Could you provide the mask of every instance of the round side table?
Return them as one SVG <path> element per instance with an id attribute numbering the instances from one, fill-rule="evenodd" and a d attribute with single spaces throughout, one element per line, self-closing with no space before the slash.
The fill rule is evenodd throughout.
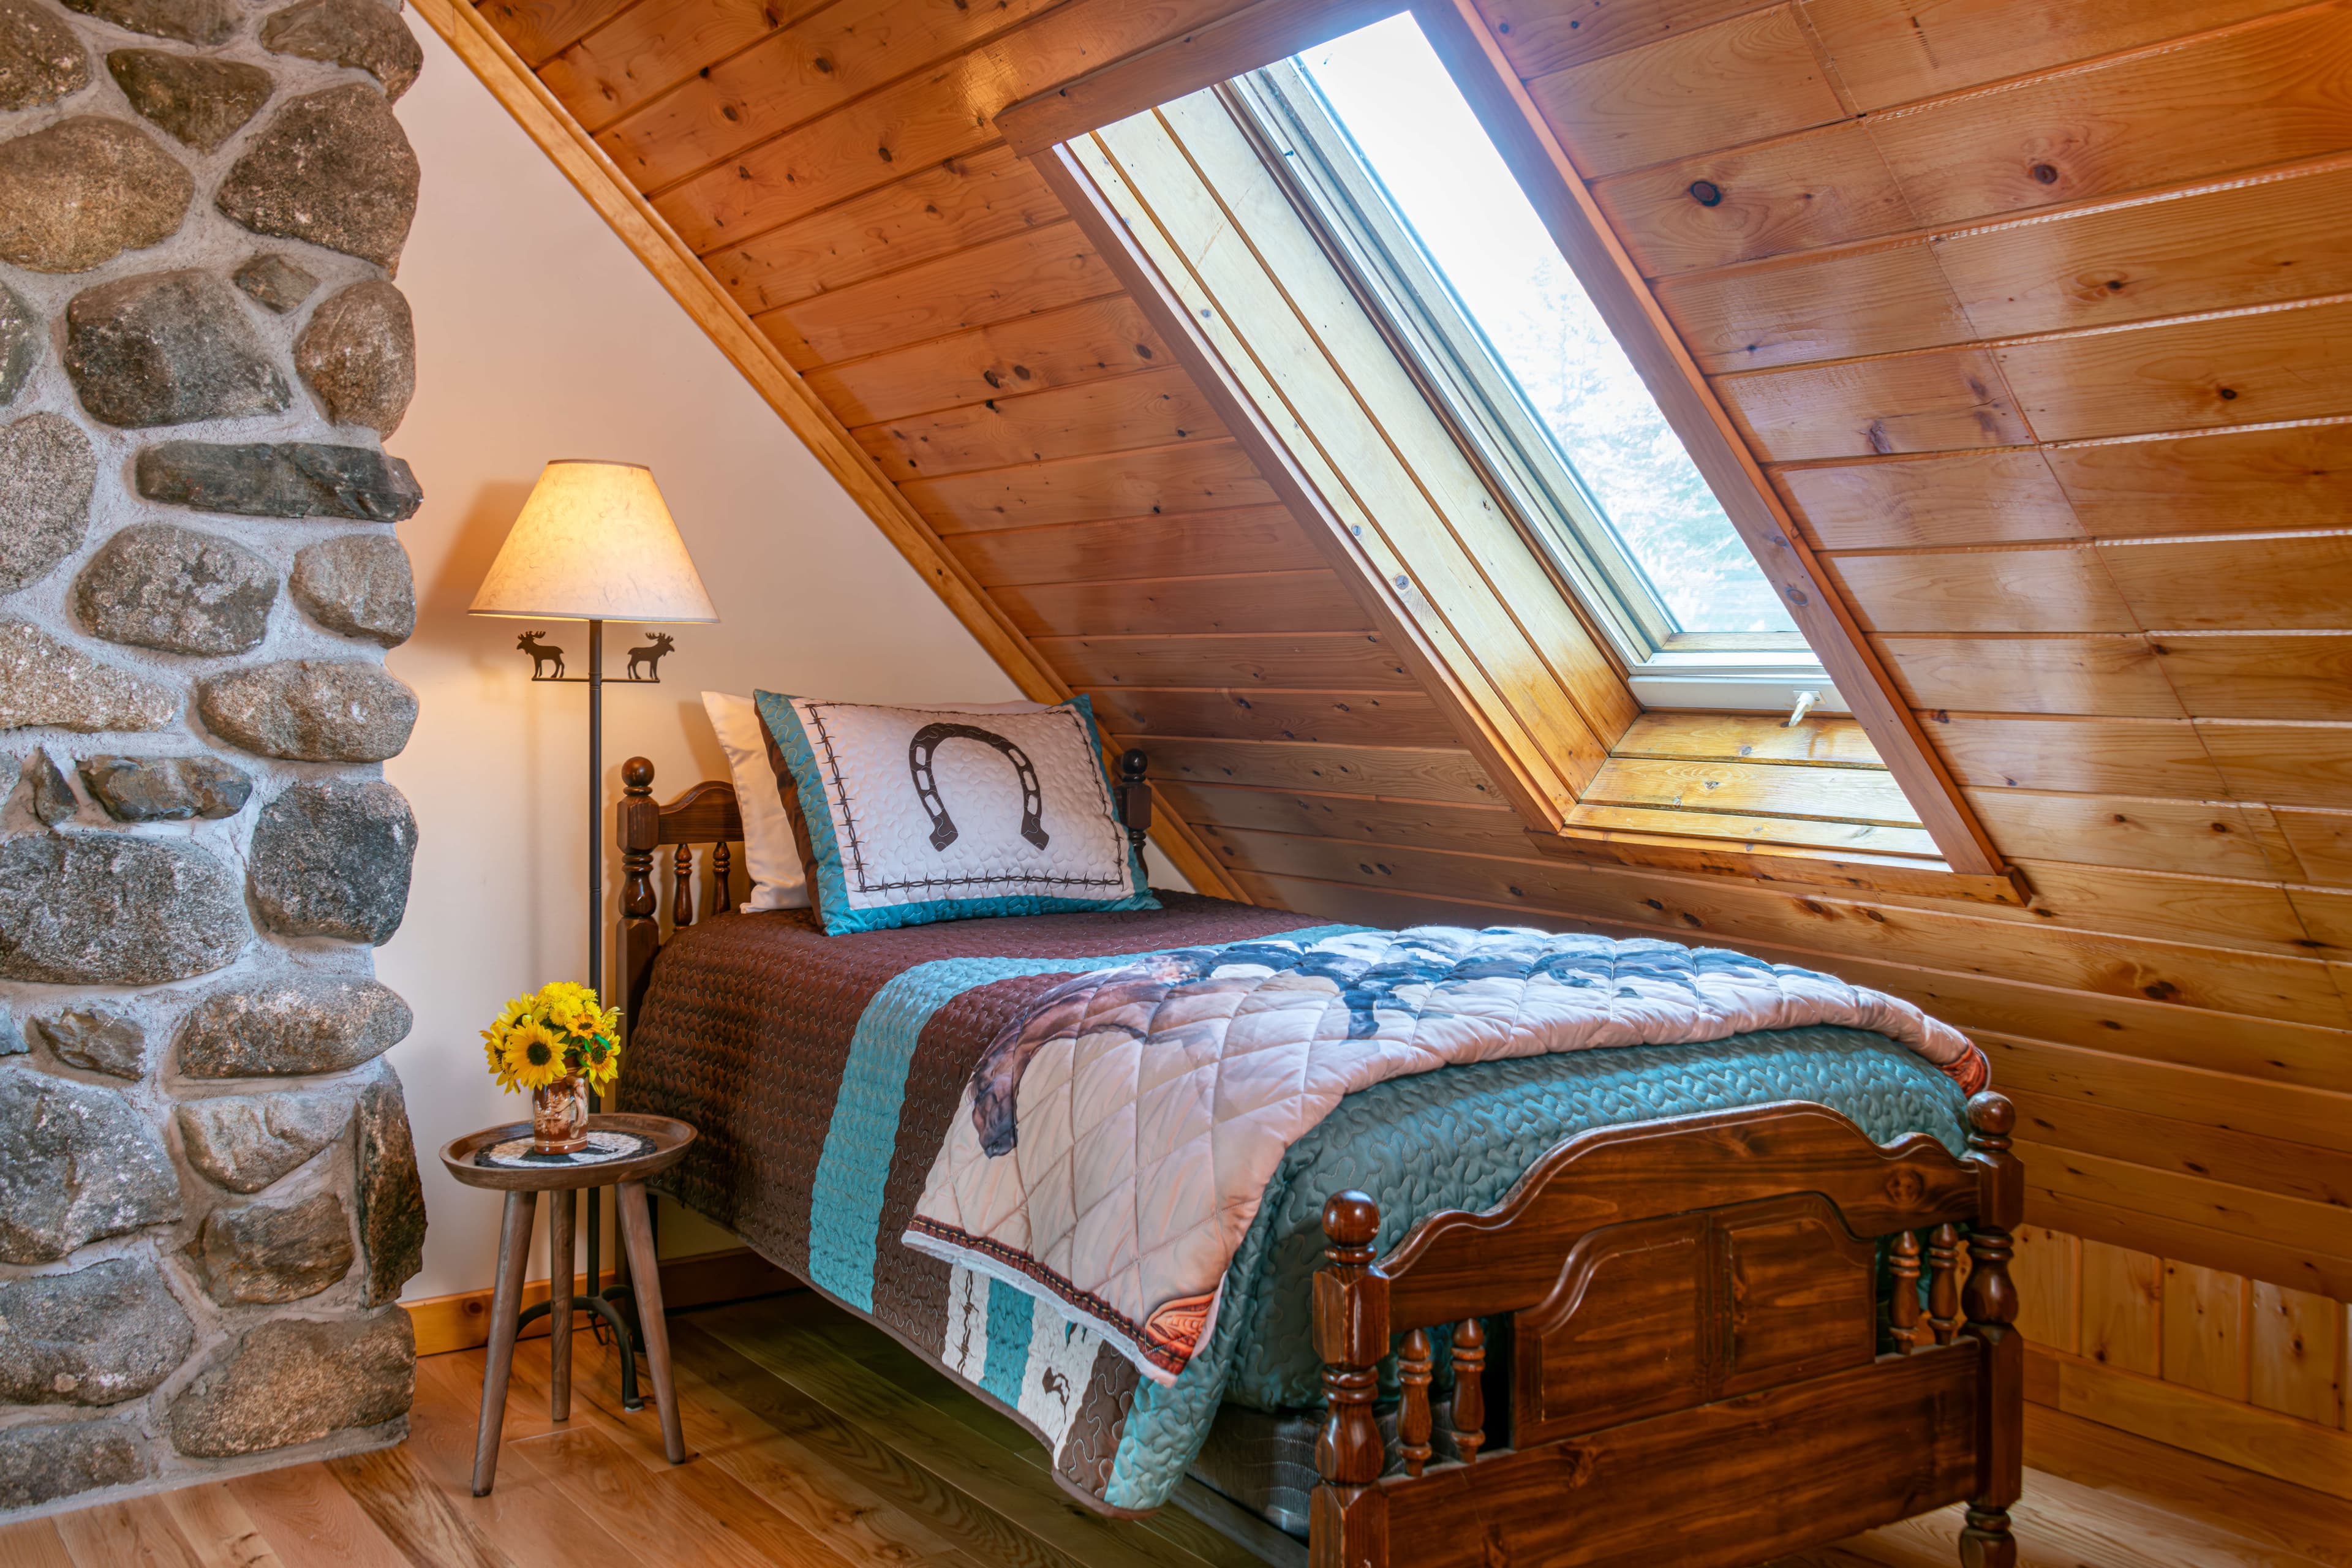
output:
<path id="1" fill-rule="evenodd" d="M 628 1263 L 667 1458 L 675 1465 L 687 1458 L 674 1386 L 645 1181 L 679 1163 L 698 1134 L 689 1124 L 667 1117 L 607 1112 L 589 1118 L 588 1131 L 635 1134 L 652 1147 L 635 1154 L 586 1163 L 490 1164 L 478 1159 L 486 1149 L 531 1136 L 529 1121 L 485 1129 L 453 1141 L 439 1152 L 446 1169 L 459 1184 L 506 1193 L 472 1486 L 474 1496 L 487 1496 L 494 1483 L 514 1347 L 520 1324 L 520 1298 L 539 1193 L 550 1194 L 551 1290 L 551 1418 L 567 1421 L 570 1408 L 575 1194 L 593 1187 L 616 1186 L 616 1212 Z M 620 1349 L 631 1354 L 624 1334 Z"/>

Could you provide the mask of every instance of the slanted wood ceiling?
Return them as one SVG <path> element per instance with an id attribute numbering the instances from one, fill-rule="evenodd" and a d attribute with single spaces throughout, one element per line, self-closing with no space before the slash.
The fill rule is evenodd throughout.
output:
<path id="1" fill-rule="evenodd" d="M 2352 6 L 2260 0 L 1490 0 L 1478 24 L 1518 75 L 1889 664 L 1998 844 L 2041 895 L 2032 911 L 1774 891 L 1729 881 L 1538 858 L 1458 739 L 1035 174 L 995 136 L 998 110 L 1237 7 L 1233 0 L 487 0 L 481 10 L 772 339 L 1038 655 L 1154 760 L 1196 830 L 1252 897 L 1361 920 L 1541 921 L 1727 943 L 1909 995 L 1974 1032 L 2025 1113 L 2034 1219 L 2083 1237 L 2352 1298 Z M 1677 760 L 1685 789 L 1724 763 Z"/>

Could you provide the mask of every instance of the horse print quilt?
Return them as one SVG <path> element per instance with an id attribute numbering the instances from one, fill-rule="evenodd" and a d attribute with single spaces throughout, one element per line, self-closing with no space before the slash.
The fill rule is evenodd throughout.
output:
<path id="1" fill-rule="evenodd" d="M 1105 1511 L 1145 1511 L 1165 1501 L 1199 1450 L 1221 1401 L 1293 1409 L 1318 1399 L 1307 1300 L 1328 1193 L 1360 1186 L 1381 1204 L 1383 1248 L 1432 1211 L 1491 1205 L 1543 1152 L 1590 1127 L 1795 1099 L 1830 1104 L 1882 1142 L 1920 1131 L 1963 1148 L 1965 1094 L 1985 1082 L 1985 1060 L 1964 1037 L 1896 999 L 1729 952 L 1516 930 L 1380 931 L 1170 893 L 1160 910 L 965 921 L 827 939 L 802 910 L 730 917 L 684 931 L 664 951 L 632 1035 L 626 1106 L 690 1120 L 702 1135 L 669 1190 L 1013 1415 L 1045 1442 L 1063 1484 Z"/>

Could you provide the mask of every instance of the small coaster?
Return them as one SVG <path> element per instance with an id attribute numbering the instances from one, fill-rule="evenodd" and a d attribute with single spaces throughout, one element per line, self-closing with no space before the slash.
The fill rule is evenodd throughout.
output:
<path id="1" fill-rule="evenodd" d="M 569 1153 L 541 1154 L 533 1152 L 531 1137 L 525 1135 L 482 1148 L 473 1158 L 477 1165 L 518 1169 L 593 1166 L 651 1153 L 656 1149 L 653 1140 L 636 1133 L 593 1129 L 588 1134 L 588 1147 Z"/>

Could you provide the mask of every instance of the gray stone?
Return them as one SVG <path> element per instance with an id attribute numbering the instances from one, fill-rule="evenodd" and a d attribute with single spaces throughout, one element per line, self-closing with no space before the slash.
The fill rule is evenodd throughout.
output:
<path id="1" fill-rule="evenodd" d="M 146 1070 L 146 1031 L 136 1017 L 119 1009 L 98 1004 L 71 1006 L 36 1018 L 33 1023 L 56 1056 L 68 1065 L 127 1079 L 138 1079 Z"/>
<path id="2" fill-rule="evenodd" d="M 400 424 L 415 389 L 415 350 L 413 318 L 406 299 L 389 281 L 367 280 L 340 291 L 318 306 L 295 344 L 296 369 L 334 424 L 372 427 L 388 437 Z M 353 0 L 357 4 L 373 6 L 376 0 Z"/>
<path id="3" fill-rule="evenodd" d="M 21 1405 L 68 1404 L 95 1406 L 117 1404 L 152 1390 L 187 1358 L 194 1345 L 194 1326 L 152 1263 L 124 1258 L 104 1261 L 73 1272 L 0 1281 L 0 1400 Z"/>
<path id="4" fill-rule="evenodd" d="M 235 669 L 200 682 L 196 700 L 206 725 L 216 734 L 249 751 L 290 761 L 377 763 L 398 754 L 405 746 L 418 713 L 415 691 L 371 661 L 290 660 Z"/>
<path id="5" fill-rule="evenodd" d="M 394 7 L 376 0 L 305 0 L 270 15 L 261 28 L 262 46 L 273 52 L 363 69 L 379 79 L 388 100 L 396 100 L 415 79 L 423 66 L 422 49 Z"/>
<path id="6" fill-rule="evenodd" d="M 251 796 L 252 776 L 223 760 L 208 755 L 180 756 L 99 753 L 81 758 L 79 767 L 86 788 L 110 816 L 119 821 L 143 822 L 226 818 L 236 815 Z"/>
<path id="7" fill-rule="evenodd" d="M 22 775 L 29 788 L 31 811 L 44 825 L 53 826 L 74 816 L 79 807 L 69 784 L 45 748 L 37 748 L 23 763 Z"/>
<path id="8" fill-rule="evenodd" d="M 373 980 L 354 977 L 295 974 L 258 984 L 234 986 L 207 995 L 182 1021 L 176 1037 L 178 1069 L 187 1077 L 205 1079 L 342 1072 L 373 1059 L 406 1037 L 414 1024 L 412 1012 L 397 993 Z"/>
<path id="9" fill-rule="evenodd" d="M 68 273 L 90 269 L 126 251 L 155 245 L 177 231 L 194 196 L 194 179 L 184 166 L 146 133 L 117 119 L 79 115 L 0 144 L 0 258 L 38 272 Z"/>
<path id="10" fill-rule="evenodd" d="M 351 1115 L 350 1099 L 335 1093 L 277 1094 L 215 1098 L 182 1103 L 175 1113 L 183 1148 L 190 1165 L 220 1186 L 240 1194 L 257 1193 L 303 1164 L 340 1136 Z"/>
<path id="11" fill-rule="evenodd" d="M 0 110 L 21 110 L 50 103 L 88 85 L 91 78 L 88 57 L 71 27 L 35 0 L 0 0 Z"/>
<path id="12" fill-rule="evenodd" d="M 380 534 L 342 534 L 304 548 L 297 555 L 289 583 L 296 601 L 319 623 L 344 635 L 365 638 L 389 647 L 405 641 L 415 631 L 416 611 L 412 568 L 404 550 L 394 535 Z"/>
<path id="13" fill-rule="evenodd" d="M 167 523 L 141 523 L 114 533 L 92 556 L 75 582 L 75 607 L 87 628 L 110 641 L 189 655 L 225 655 L 247 651 L 262 643 L 278 588 L 278 572 L 268 561 L 227 539 Z"/>
<path id="14" fill-rule="evenodd" d="M 183 142 L 202 152 L 213 152 L 252 119 L 274 90 L 273 78 L 263 68 L 242 62 L 191 57 L 155 49 L 120 49 L 106 56 L 109 70 L 134 110 Z"/>
<path id="15" fill-rule="evenodd" d="M 82 831 L 72 835 L 20 835 L 0 843 L 0 978 L 53 984 L 154 984 L 192 977 L 225 967 L 240 954 L 251 933 L 242 896 L 230 869 L 203 848 L 184 839 Z"/>
<path id="16" fill-rule="evenodd" d="M 413 515 L 423 497 L 406 462 L 366 447 L 308 443 L 221 445 L 181 441 L 160 444 L 141 451 L 134 468 L 139 492 L 151 500 L 231 514 L 288 518 L 327 517 L 374 521 L 398 521 Z"/>
<path id="17" fill-rule="evenodd" d="M 80 545 L 86 533 L 97 472 L 95 453 L 89 439 L 71 420 L 54 413 L 36 413 L 0 428 L 0 594 L 12 593 L 41 578 Z M 6 315 L 6 299 L 0 299 L 0 318 Z"/>
<path id="18" fill-rule="evenodd" d="M 29 1047 L 21 1028 L 11 1016 L 0 1012 L 0 1056 L 27 1054 Z"/>
<path id="19" fill-rule="evenodd" d="M 284 1205 L 257 1204 L 215 1209 L 206 1219 L 192 1252 L 212 1299 L 224 1305 L 281 1303 L 313 1296 L 347 1275 L 355 1256 L 348 1214 L 340 1198 L 323 1192 L 299 1203 Z"/>
<path id="20" fill-rule="evenodd" d="M 42 1075 L 17 1062 L 0 1068 L 0 1262 L 32 1265 L 59 1259 L 91 1240 L 181 1218 L 182 1205 L 177 1179 L 163 1143 L 144 1117 L 113 1090 Z"/>
<path id="21" fill-rule="evenodd" d="M 88 289 L 68 302 L 65 363 L 85 408 L 96 417 L 121 427 L 150 427 L 282 411 L 292 402 L 288 384 L 259 342 L 233 289 L 208 271 L 187 269 L 135 276 Z"/>
<path id="22" fill-rule="evenodd" d="M 400 791 L 380 781 L 337 781 L 296 784 L 264 808 L 251 847 L 251 891 L 264 921 L 287 936 L 316 935 L 380 944 L 395 933 L 404 914 L 417 837 L 415 820 Z"/>
<path id="23" fill-rule="evenodd" d="M 100 1488 L 127 1485 L 146 1478 L 150 1469 L 128 1426 L 118 1422 L 82 1422 L 70 1424 L 15 1426 L 0 1432 L 0 1510 L 22 1510 Z"/>
<path id="24" fill-rule="evenodd" d="M 277 314 L 284 314 L 295 309 L 320 285 L 317 277 L 285 257 L 275 253 L 258 253 L 241 265 L 232 276 L 232 280 L 249 296 Z"/>
<path id="25" fill-rule="evenodd" d="M 354 83 L 298 97 L 286 103 L 231 169 L 215 198 L 219 211 L 254 233 L 308 241 L 394 268 L 415 214 L 420 170 L 407 138 L 380 91 Z"/>
<path id="26" fill-rule="evenodd" d="M 204 47 L 222 44 L 236 33 L 238 14 L 232 0 L 62 0 L 68 8 L 136 32 Z"/>
<path id="27" fill-rule="evenodd" d="M 24 386 L 38 359 L 45 337 L 41 318 L 25 300 L 4 283 L 0 283 L 0 407 L 8 404 Z M 0 0 L 1 8 L 10 0 Z"/>
<path id="28" fill-rule="evenodd" d="M 94 658 L 26 621 L 0 622 L 0 729 L 42 726 L 85 731 L 159 730 L 169 724 L 179 710 L 177 692 Z"/>
<path id="29" fill-rule="evenodd" d="M 194 1380 L 173 1404 L 169 1423 L 174 1446 L 184 1455 L 201 1458 L 225 1458 L 310 1442 L 344 1429 L 374 1426 L 405 1415 L 413 1402 L 415 1352 L 408 1313 L 395 1307 L 362 1318 L 328 1322 L 280 1320 L 250 1330 L 221 1363 Z"/>
<path id="30" fill-rule="evenodd" d="M 387 1063 L 377 1080 L 360 1092 L 355 1108 L 355 1189 L 366 1268 L 362 1300 L 370 1307 L 395 1301 L 404 1284 L 422 1269 L 426 1215 L 416 1156 L 399 1079 Z"/>

